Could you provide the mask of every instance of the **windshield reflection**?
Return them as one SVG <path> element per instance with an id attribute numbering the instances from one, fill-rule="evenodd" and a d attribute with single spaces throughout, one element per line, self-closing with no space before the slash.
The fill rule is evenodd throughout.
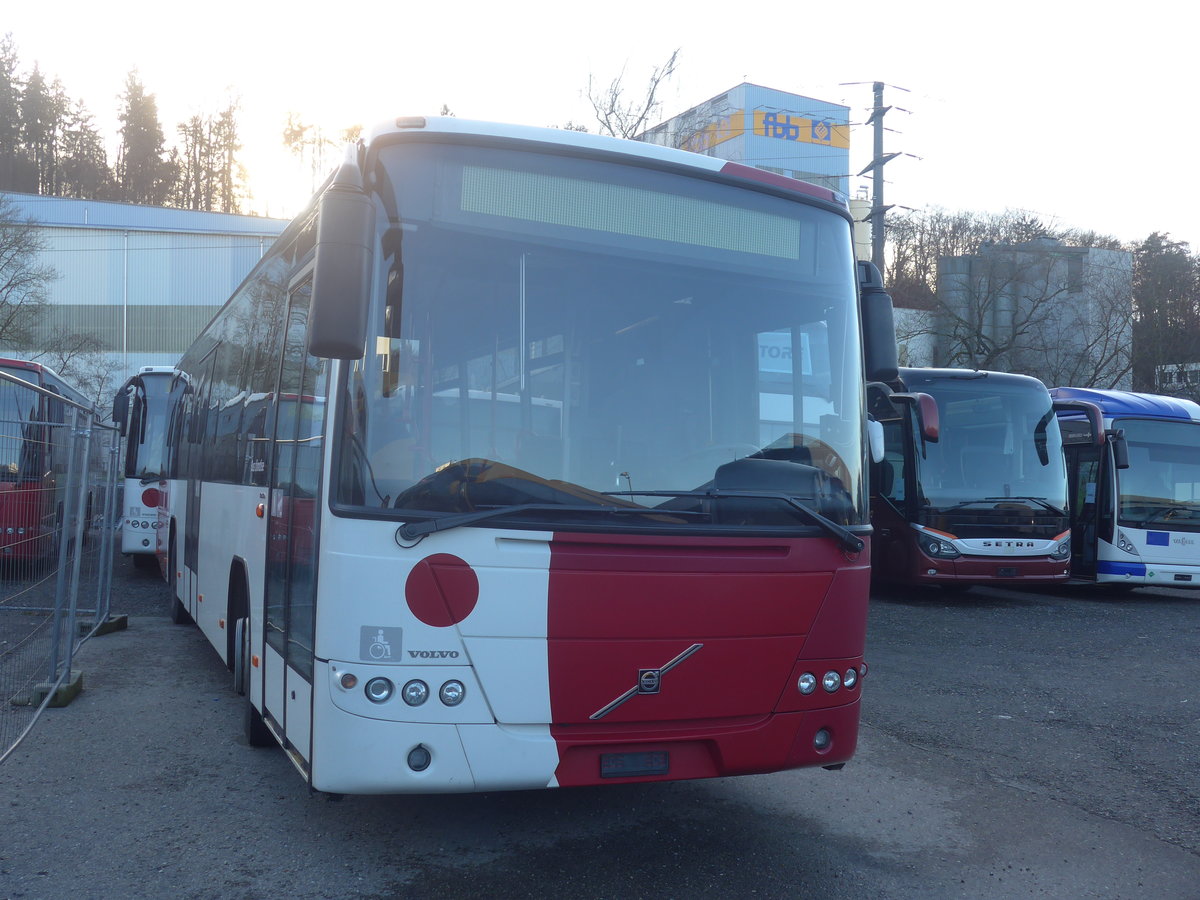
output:
<path id="1" fill-rule="evenodd" d="M 529 156 L 458 148 L 462 169 L 424 159 L 424 149 L 408 148 L 386 170 L 401 212 L 430 208 L 416 196 L 463 177 L 461 208 L 437 209 L 449 200 L 436 192 L 431 218 L 388 223 L 378 252 L 383 290 L 376 312 L 373 352 L 347 378 L 337 501 L 346 505 L 401 513 L 460 513 L 488 506 L 539 504 L 657 507 L 668 497 L 706 489 L 722 465 L 749 456 L 782 459 L 822 472 L 824 504 L 842 525 L 862 523 L 860 360 L 853 275 L 843 219 L 799 204 L 649 172 L 637 172 L 638 190 L 624 185 L 620 204 L 608 195 L 616 175 L 603 164 L 545 157 L 536 165 L 561 172 L 557 186 L 574 194 L 570 211 L 554 196 L 505 201 L 510 208 L 479 214 L 468 204 L 465 173 L 486 170 L 465 164 L 481 158 L 529 168 Z M 670 219 L 664 235 L 656 234 L 655 203 L 706 202 L 713 220 L 686 226 Z M 728 210 L 713 199 L 736 203 L 735 212 L 752 218 L 759 230 L 750 235 L 717 227 Z M 786 523 L 806 524 L 803 513 L 787 512 Z M 776 525 L 779 504 L 763 501 Z"/>

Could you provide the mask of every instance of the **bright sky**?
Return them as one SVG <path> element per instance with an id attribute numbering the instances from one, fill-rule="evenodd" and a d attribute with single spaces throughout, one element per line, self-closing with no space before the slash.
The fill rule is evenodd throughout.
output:
<path id="1" fill-rule="evenodd" d="M 1195 158 L 1200 119 L 1194 109 L 1199 12 L 1192 5 L 1165 0 L 1092 4 L 1023 0 L 981 5 L 936 0 L 715 4 L 617 0 L 581 5 L 535 0 L 414 4 L 409 0 L 331 4 L 214 0 L 199 4 L 128 1 L 115 6 L 69 0 L 48 4 L 8 0 L 0 24 L 14 39 L 23 75 L 37 62 L 46 76 L 60 78 L 69 97 L 85 101 L 106 136 L 114 136 L 126 76 L 135 66 L 147 91 L 154 94 L 169 143 L 178 139 L 173 126 L 194 114 L 216 113 L 231 93 L 240 99 L 244 153 L 256 211 L 286 217 L 298 211 L 311 194 L 311 179 L 284 149 L 280 137 L 289 110 L 333 134 L 352 124 L 372 125 L 397 115 L 436 114 L 445 102 L 458 116 L 536 125 L 583 123 L 597 131 L 585 93 L 589 77 L 601 88 L 622 71 L 634 95 L 675 48 L 681 48 L 678 71 L 663 93 L 665 119 L 745 81 L 844 104 L 852 108 L 851 175 L 869 163 L 872 137 L 865 123 L 872 102 L 871 81 L 886 82 L 885 103 L 909 110 L 888 112 L 885 151 L 906 153 L 886 166 L 886 203 L 995 213 L 1025 209 L 1056 225 L 1090 229 L 1132 242 L 1160 230 L 1200 251 L 1200 185 Z"/>

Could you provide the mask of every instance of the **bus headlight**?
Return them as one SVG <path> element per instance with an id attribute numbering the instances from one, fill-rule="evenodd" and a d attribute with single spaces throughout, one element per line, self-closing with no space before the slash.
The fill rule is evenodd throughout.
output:
<path id="1" fill-rule="evenodd" d="M 420 706 L 428 699 L 429 693 L 429 688 L 422 680 L 411 680 L 405 684 L 402 690 L 402 695 L 404 702 L 410 706 Z"/>
<path id="2" fill-rule="evenodd" d="M 1071 550 L 1071 546 L 1070 541 L 1063 541 L 1055 547 L 1050 557 L 1055 560 L 1063 560 L 1070 556 Z"/>
<path id="3" fill-rule="evenodd" d="M 846 670 L 843 676 L 843 684 L 848 689 L 854 688 L 858 681 L 858 673 L 856 669 L 852 668 Z"/>
<path id="4" fill-rule="evenodd" d="M 949 542 L 927 535 L 921 537 L 919 542 L 922 550 L 930 557 L 940 559 L 953 559 L 961 555 L 957 549 Z"/>
<path id="5" fill-rule="evenodd" d="M 442 685 L 439 692 L 439 696 L 442 703 L 447 706 L 456 706 L 461 703 L 465 696 L 465 688 L 461 681 L 451 680 Z"/>
<path id="6" fill-rule="evenodd" d="M 1120 550 L 1134 555 L 1138 555 L 1135 547 L 1127 538 L 1123 532 L 1118 531 L 1117 540 L 1117 544 Z"/>
<path id="7" fill-rule="evenodd" d="M 800 692 L 805 695 L 812 694 L 816 687 L 817 681 L 816 677 L 811 673 L 804 673 L 798 678 L 797 687 Z"/>
<path id="8" fill-rule="evenodd" d="M 826 692 L 831 693 L 837 691 L 841 684 L 841 676 L 835 671 L 829 671 L 822 677 L 822 686 Z"/>
<path id="9" fill-rule="evenodd" d="M 394 685 L 389 679 L 382 677 L 378 677 L 368 680 L 364 686 L 364 692 L 366 696 L 371 702 L 378 703 L 384 703 L 391 697 L 394 691 Z"/>

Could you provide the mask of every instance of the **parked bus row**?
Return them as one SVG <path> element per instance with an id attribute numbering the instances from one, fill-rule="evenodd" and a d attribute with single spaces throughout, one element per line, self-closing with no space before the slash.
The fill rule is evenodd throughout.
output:
<path id="1" fill-rule="evenodd" d="M 1089 497 L 1118 498 L 1132 434 L 1094 398 L 1051 396 L 1029 377 L 897 369 L 890 300 L 873 265 L 854 262 L 848 209 L 832 192 L 737 164 L 651 145 L 560 131 L 414 117 L 385 124 L 350 149 L 343 164 L 273 246 L 170 373 L 142 371 L 122 392 L 129 442 L 140 445 L 126 471 L 142 514 L 157 499 L 157 521 L 133 526 L 128 553 L 153 545 L 169 585 L 174 620 L 195 623 L 223 657 L 246 700 L 245 735 L 252 744 L 280 744 L 312 788 L 357 793 L 476 791 L 708 777 L 847 763 L 856 748 L 872 556 L 884 577 L 945 583 L 1069 578 L 1081 516 L 1066 480 L 1076 434 L 1098 460 Z"/>
<path id="2" fill-rule="evenodd" d="M 1071 581 L 1116 587 L 1200 585 L 1200 405 L 1187 400 L 1130 392 L 1062 387 L 1051 390 L 1028 376 L 971 370 L 901 369 L 894 383 L 869 387 L 870 410 L 884 430 L 885 457 L 872 468 L 873 575 L 880 582 L 961 590 L 977 584 L 1032 585 Z"/>

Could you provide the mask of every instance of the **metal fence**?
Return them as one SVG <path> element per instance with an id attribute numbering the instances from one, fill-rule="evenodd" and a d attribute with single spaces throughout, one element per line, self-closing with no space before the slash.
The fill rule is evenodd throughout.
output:
<path id="1" fill-rule="evenodd" d="M 115 428 L 101 424 L 97 413 L 56 393 L 0 372 L 0 763 L 30 731 L 46 706 L 64 705 L 81 688 L 81 676 L 71 666 L 81 643 L 106 625 L 109 615 L 114 535 L 119 513 L 116 494 L 119 439 Z"/>

